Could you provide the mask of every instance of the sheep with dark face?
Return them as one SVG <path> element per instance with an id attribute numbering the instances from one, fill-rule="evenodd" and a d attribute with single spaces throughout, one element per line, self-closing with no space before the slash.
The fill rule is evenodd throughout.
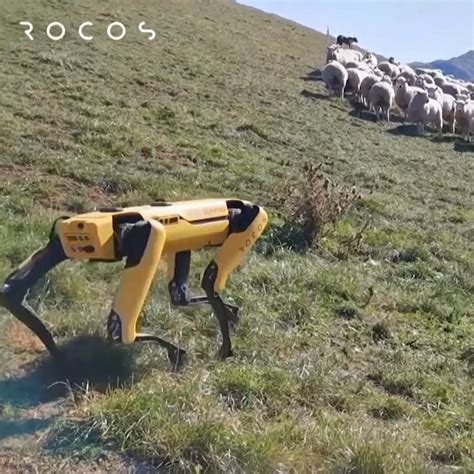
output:
<path id="1" fill-rule="evenodd" d="M 408 120 L 417 125 L 418 133 L 420 134 L 424 134 L 425 125 L 429 124 L 433 124 L 441 135 L 442 133 L 443 119 L 442 108 L 441 104 L 434 99 L 430 98 L 427 91 L 423 90 L 416 93 L 410 103 L 408 109 Z"/>

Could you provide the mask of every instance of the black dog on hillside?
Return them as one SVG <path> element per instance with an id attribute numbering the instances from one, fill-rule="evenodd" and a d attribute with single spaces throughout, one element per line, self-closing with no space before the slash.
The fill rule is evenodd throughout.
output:
<path id="1" fill-rule="evenodd" d="M 346 44 L 351 48 L 353 43 L 358 43 L 358 39 L 355 37 L 348 37 L 341 35 L 340 34 L 337 38 L 337 44 L 343 46 L 341 45 Z"/>

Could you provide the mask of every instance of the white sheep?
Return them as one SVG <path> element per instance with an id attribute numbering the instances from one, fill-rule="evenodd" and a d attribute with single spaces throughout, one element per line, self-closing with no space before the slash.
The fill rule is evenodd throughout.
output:
<path id="1" fill-rule="evenodd" d="M 418 75 L 425 75 L 423 74 L 430 75 L 431 77 L 435 77 L 437 75 L 442 74 L 442 71 L 438 69 L 424 68 L 415 68 L 415 73 Z"/>
<path id="2" fill-rule="evenodd" d="M 456 96 L 456 100 L 467 101 L 469 101 L 470 97 L 470 95 L 468 94 L 459 94 Z"/>
<path id="3" fill-rule="evenodd" d="M 356 101 L 361 101 L 361 93 L 360 89 L 362 81 L 369 75 L 369 72 L 359 69 L 348 69 L 348 80 L 347 84 L 351 89 L 353 91 L 354 97 Z"/>
<path id="4" fill-rule="evenodd" d="M 380 78 L 375 75 L 367 75 L 362 81 L 360 85 L 360 94 L 361 100 L 363 105 L 368 106 L 369 106 L 369 93 L 372 87 L 375 83 L 379 82 Z"/>
<path id="5" fill-rule="evenodd" d="M 468 95 L 470 91 L 469 92 L 468 84 L 456 79 L 449 79 L 448 77 L 446 85 L 449 86 L 453 86 L 455 87 L 451 87 L 452 92 L 451 93 L 452 96 L 455 88 L 458 90 L 458 94 L 464 94 Z"/>
<path id="6" fill-rule="evenodd" d="M 423 90 L 416 93 L 409 105 L 408 110 L 408 120 L 413 123 L 417 124 L 418 134 L 424 134 L 424 129 L 425 125 L 432 123 L 441 135 L 442 133 L 443 118 L 442 113 L 442 107 L 440 103 L 433 99 L 429 98 L 428 92 Z"/>
<path id="7" fill-rule="evenodd" d="M 402 77 L 406 79 L 408 85 L 413 86 L 415 85 L 416 76 L 417 76 L 415 72 L 410 66 L 403 64 L 400 67 L 400 73 L 398 77 Z"/>
<path id="8" fill-rule="evenodd" d="M 352 61 L 361 62 L 362 60 L 362 53 L 356 50 L 345 49 L 341 49 L 340 51 L 339 49 L 338 55 L 339 61 L 343 64 L 347 62 Z"/>
<path id="9" fill-rule="evenodd" d="M 336 53 L 340 48 L 340 46 L 336 44 L 332 44 L 327 47 L 327 52 L 326 63 L 329 63 L 329 61 L 338 59 L 336 57 Z"/>
<path id="10" fill-rule="evenodd" d="M 358 64 L 358 68 L 357 69 L 365 71 L 369 73 L 373 73 L 373 68 L 370 66 L 371 65 L 363 61 Z"/>
<path id="11" fill-rule="evenodd" d="M 383 72 L 388 75 L 393 79 L 394 79 L 399 76 L 400 72 L 400 68 L 396 65 L 387 61 L 385 61 L 380 63 L 377 67 Z"/>
<path id="12" fill-rule="evenodd" d="M 367 63 L 363 62 L 349 61 L 344 65 L 348 70 L 351 69 L 356 69 L 363 70 L 367 72 L 372 72 L 372 70 L 370 66 Z"/>
<path id="13" fill-rule="evenodd" d="M 360 63 L 356 61 L 350 61 L 343 65 L 347 68 L 346 69 L 354 68 L 358 68 Z"/>
<path id="14" fill-rule="evenodd" d="M 420 76 L 424 79 L 426 85 L 427 84 L 435 84 L 433 77 L 429 74 L 421 74 Z"/>
<path id="15" fill-rule="evenodd" d="M 336 46 L 332 45 L 327 48 L 327 63 L 331 60 L 336 60 L 344 66 L 350 62 L 357 62 L 357 63 L 361 62 L 363 57 L 362 53 L 356 50 L 349 49 L 345 49 L 339 46 L 335 47 Z"/>
<path id="16" fill-rule="evenodd" d="M 422 76 L 418 75 L 417 75 L 415 79 L 415 87 L 421 88 L 421 89 L 425 90 L 426 86 L 425 80 L 424 80 Z"/>
<path id="17" fill-rule="evenodd" d="M 380 118 L 380 113 L 384 114 L 388 122 L 390 122 L 390 111 L 393 105 L 395 94 L 393 88 L 391 84 L 382 79 L 382 81 L 376 82 L 370 90 L 369 95 L 369 102 L 371 109 L 375 111 L 377 122 Z"/>
<path id="18" fill-rule="evenodd" d="M 450 95 L 442 92 L 441 88 L 434 86 L 427 86 L 428 96 L 433 99 L 440 103 L 442 107 L 443 119 L 444 124 L 448 125 L 448 133 L 455 133 L 455 112 L 456 108 L 455 99 Z"/>
<path id="19" fill-rule="evenodd" d="M 425 69 L 425 71 L 419 74 L 424 75 L 428 75 L 432 78 L 433 78 L 441 73 L 441 71 L 436 69 Z"/>
<path id="20" fill-rule="evenodd" d="M 344 66 L 337 61 L 331 60 L 323 69 L 322 74 L 322 78 L 330 92 L 334 92 L 338 97 L 343 97 L 348 78 L 348 73 Z"/>
<path id="21" fill-rule="evenodd" d="M 363 57 L 362 61 L 369 65 L 372 69 L 374 68 L 378 65 L 378 61 L 376 57 L 373 53 L 367 52 L 366 52 Z"/>
<path id="22" fill-rule="evenodd" d="M 400 64 L 399 69 L 400 67 L 400 73 L 405 72 L 407 72 L 411 74 L 416 75 L 416 74 L 412 67 L 406 64 Z"/>
<path id="23" fill-rule="evenodd" d="M 400 110 L 403 114 L 404 120 L 407 116 L 407 113 L 409 105 L 412 99 L 417 92 L 423 91 L 423 89 L 419 87 L 413 86 L 408 85 L 407 80 L 402 76 L 398 76 L 395 86 L 395 102 Z"/>
<path id="24" fill-rule="evenodd" d="M 455 100 L 456 107 L 455 116 L 456 124 L 456 128 L 458 129 L 464 140 L 470 140 L 470 130 L 471 122 L 474 117 L 474 102 L 469 100 Z"/>
<path id="25" fill-rule="evenodd" d="M 427 90 L 428 86 L 436 86 L 436 85 L 433 78 L 426 74 L 422 74 L 424 75 L 418 75 L 415 77 L 415 81 L 414 85 L 417 87 L 424 89 L 422 90 Z"/>
<path id="26" fill-rule="evenodd" d="M 449 82 L 445 82 L 440 86 L 444 93 L 448 94 L 454 97 L 456 99 L 458 95 L 462 94 L 462 89 L 459 85 Z"/>

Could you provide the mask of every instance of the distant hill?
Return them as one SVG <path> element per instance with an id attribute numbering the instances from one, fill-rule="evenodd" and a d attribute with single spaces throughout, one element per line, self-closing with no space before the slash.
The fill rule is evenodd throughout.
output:
<path id="1" fill-rule="evenodd" d="M 416 62 L 411 64 L 412 67 L 424 67 L 438 69 L 442 70 L 446 74 L 451 74 L 460 79 L 471 81 L 474 81 L 474 50 L 471 50 L 466 53 L 458 57 L 447 60 L 437 60 L 430 63 L 426 63 Z"/>

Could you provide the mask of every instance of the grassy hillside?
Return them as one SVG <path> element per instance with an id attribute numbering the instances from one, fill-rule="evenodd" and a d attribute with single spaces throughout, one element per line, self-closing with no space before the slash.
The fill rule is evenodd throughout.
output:
<path id="1" fill-rule="evenodd" d="M 463 79 L 467 81 L 474 81 L 474 50 L 471 50 L 458 57 L 452 58 L 448 60 L 436 60 L 430 63 L 413 63 L 412 67 L 424 67 L 436 69 L 440 69 L 447 75 L 451 74 L 460 79 Z"/>
<path id="2" fill-rule="evenodd" d="M 243 321 L 234 337 L 235 357 L 224 364 L 215 360 L 219 339 L 217 324 L 208 309 L 178 311 L 169 307 L 165 280 L 158 278 L 145 311 L 143 326 L 187 349 L 190 361 L 181 374 L 170 373 L 164 353 L 149 347 L 108 350 L 90 334 L 104 334 L 105 322 L 122 265 L 62 265 L 38 286 L 28 299 L 71 354 L 75 370 L 68 374 L 73 390 L 75 382 L 91 381 L 65 398 L 58 398 L 59 375 L 35 340 L 3 310 L 0 314 L 0 470 L 54 472 L 126 471 L 127 466 L 234 472 L 447 472 L 474 470 L 472 392 L 474 338 L 473 277 L 473 155 L 456 151 L 452 138 L 411 137 L 400 123 L 379 124 L 353 113 L 347 100 L 328 99 L 321 83 L 303 79 L 325 59 L 326 36 L 231 2 L 142 0 L 136 1 L 2 0 L 0 7 L 0 235 L 0 278 L 45 241 L 54 217 L 106 204 L 146 204 L 158 198 L 179 199 L 233 195 L 260 203 L 270 211 L 270 228 L 244 265 L 231 277 L 225 297 L 242 306 Z M 277 203 L 285 183 L 304 184 L 304 162 L 322 163 L 322 171 L 338 184 L 357 186 L 363 196 L 354 210 L 330 228 L 313 251 L 293 251 L 280 229 L 284 223 Z M 69 30 L 64 40 L 53 44 L 44 33 L 47 23 L 61 20 Z M 123 41 L 111 42 L 104 31 L 116 19 L 130 27 Z M 197 294 L 200 274 L 213 254 L 205 252 L 194 257 L 192 282 Z M 86 20 L 95 22 L 93 42 L 82 42 L 73 29 Z M 144 19 L 158 31 L 156 41 L 149 41 L 135 29 Z M 34 23 L 37 40 L 26 40 L 17 22 L 26 18 Z"/>

